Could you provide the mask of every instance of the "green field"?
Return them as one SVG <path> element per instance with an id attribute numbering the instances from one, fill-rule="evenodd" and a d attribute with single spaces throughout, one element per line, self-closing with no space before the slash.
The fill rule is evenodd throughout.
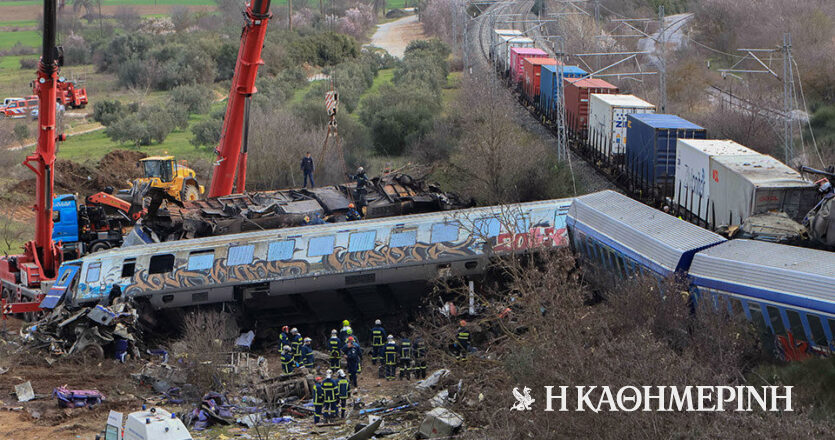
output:
<path id="1" fill-rule="evenodd" d="M 36 30 L 26 30 L 24 31 L 10 31 L 0 32 L 0 50 L 8 49 L 14 46 L 18 42 L 26 46 L 35 47 L 39 46 L 42 37 L 40 35 Z"/>
<path id="2" fill-rule="evenodd" d="M 212 0 L 102 0 L 102 6 L 119 5 L 210 5 L 214 6 L 216 3 Z M 42 6 L 44 2 L 36 0 L 19 0 L 15 1 L 4 1 L 0 2 L 0 9 L 4 6 Z M 71 5 L 72 1 L 67 3 Z"/>
<path id="3" fill-rule="evenodd" d="M 38 20 L 12 20 L 10 21 L 0 21 L 0 26 L 5 27 L 34 27 L 38 25 Z M 6 3 L 4 2 L 0 2 L 0 9 Z"/>

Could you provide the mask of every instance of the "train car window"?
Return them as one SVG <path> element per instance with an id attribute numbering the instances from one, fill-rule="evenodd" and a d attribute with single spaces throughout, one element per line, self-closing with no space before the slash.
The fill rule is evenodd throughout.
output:
<path id="1" fill-rule="evenodd" d="M 97 282 L 99 280 L 101 269 L 101 263 L 93 263 L 88 266 L 87 273 L 85 278 L 87 283 Z"/>
<path id="2" fill-rule="evenodd" d="M 134 258 L 128 258 L 123 261 L 121 276 L 123 278 L 128 278 L 133 277 L 135 271 L 136 259 Z"/>
<path id="3" fill-rule="evenodd" d="M 480 238 L 492 238 L 498 236 L 500 231 L 500 223 L 498 218 L 492 217 L 482 218 L 474 220 L 474 233 Z"/>
<path id="4" fill-rule="evenodd" d="M 212 268 L 214 261 L 214 250 L 209 250 L 207 251 L 201 251 L 191 252 L 188 259 L 188 270 L 192 271 L 199 270 L 208 270 Z"/>
<path id="5" fill-rule="evenodd" d="M 555 211 L 554 224 L 555 229 L 559 230 L 566 228 L 566 217 L 570 204 L 565 206 L 561 206 Z"/>
<path id="6" fill-rule="evenodd" d="M 285 241 L 270 242 L 268 249 L 268 261 L 291 260 L 295 250 L 295 240 L 283 240 Z"/>
<path id="7" fill-rule="evenodd" d="M 786 330 L 783 321 L 778 309 L 773 306 L 767 306 L 766 309 L 768 314 L 772 329 L 777 335 L 786 335 Z"/>
<path id="8" fill-rule="evenodd" d="M 731 315 L 735 317 L 744 314 L 744 311 L 740 299 L 729 296 L 730 310 Z"/>
<path id="9" fill-rule="evenodd" d="M 226 261 L 227 266 L 231 266 L 247 264 L 251 264 L 253 260 L 254 250 L 254 245 L 242 245 L 238 246 L 233 246 L 228 249 L 227 263 Z"/>
<path id="10" fill-rule="evenodd" d="M 751 320 L 758 329 L 763 329 L 767 328 L 760 305 L 754 302 L 748 301 L 747 304 L 749 313 L 751 317 Z"/>
<path id="11" fill-rule="evenodd" d="M 818 316 L 806 313 L 806 316 L 812 336 L 813 341 L 816 345 L 826 347 L 828 344 L 827 338 L 821 320 Z"/>
<path id="12" fill-rule="evenodd" d="M 162 254 L 160 255 L 155 255 L 150 258 L 148 273 L 151 274 L 158 274 L 170 272 L 174 269 L 175 256 L 172 254 Z"/>
<path id="13" fill-rule="evenodd" d="M 529 232 L 530 228 L 530 219 L 528 215 L 520 215 L 516 220 L 516 233 L 520 234 Z"/>
<path id="14" fill-rule="evenodd" d="M 349 241 L 348 252 L 360 252 L 373 250 L 375 246 L 376 231 L 368 231 L 351 233 L 349 237 Z"/>
<path id="15" fill-rule="evenodd" d="M 789 323 L 793 337 L 797 340 L 807 341 L 807 336 L 801 318 L 798 312 L 793 310 L 787 309 L 785 311 L 788 318 Z"/>
<path id="16" fill-rule="evenodd" d="M 322 236 L 320 237 L 310 238 L 308 242 L 308 256 L 311 257 L 329 255 L 333 253 L 335 241 L 335 236 Z"/>
<path id="17" fill-rule="evenodd" d="M 459 232 L 459 224 L 456 222 L 446 222 L 442 223 L 436 223 L 432 225 L 431 232 L 431 237 L 430 239 L 431 243 L 452 242 L 457 241 Z"/>
<path id="18" fill-rule="evenodd" d="M 417 231 L 415 230 L 404 230 L 406 231 L 391 232 L 389 240 L 389 247 L 393 248 L 404 247 L 410 247 L 415 245 L 416 241 Z"/>

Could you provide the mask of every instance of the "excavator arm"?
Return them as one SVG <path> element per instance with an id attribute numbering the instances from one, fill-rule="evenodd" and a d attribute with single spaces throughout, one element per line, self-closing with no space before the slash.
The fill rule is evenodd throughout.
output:
<path id="1" fill-rule="evenodd" d="M 225 196 L 232 193 L 236 172 L 238 178 L 236 188 L 237 192 L 243 192 L 245 188 L 247 153 L 246 144 L 249 110 L 252 94 L 256 93 L 255 82 L 259 65 L 263 64 L 261 54 L 264 43 L 268 22 L 271 17 L 269 0 L 252 0 L 246 6 L 240 46 L 228 101 L 219 144 L 216 150 L 217 156 L 213 171 L 209 197 Z"/>

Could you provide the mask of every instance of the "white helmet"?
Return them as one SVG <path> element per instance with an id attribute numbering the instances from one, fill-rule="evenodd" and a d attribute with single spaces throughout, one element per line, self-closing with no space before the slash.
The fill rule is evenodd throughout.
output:
<path id="1" fill-rule="evenodd" d="M 394 341 L 394 336 L 390 334 L 389 334 L 387 338 L 387 340 L 392 341 Z"/>
<path id="2" fill-rule="evenodd" d="M 341 369 L 339 369 L 337 373 L 339 377 L 344 378 L 346 376 L 345 372 Z"/>
<path id="3" fill-rule="evenodd" d="M 312 339 L 308 337 L 305 337 L 303 341 L 305 344 L 313 342 L 312 341 Z"/>
<path id="4" fill-rule="evenodd" d="M 292 328 L 291 333 L 294 334 L 298 334 L 298 329 L 296 328 Z"/>
<path id="5" fill-rule="evenodd" d="M 330 379 L 332 378 L 332 374 L 331 370 L 328 370 L 326 374 L 326 378 Z"/>
<path id="6" fill-rule="evenodd" d="M 375 325 L 379 326 L 381 325 L 381 321 L 382 320 L 378 319 L 376 320 L 375 321 Z"/>
<path id="7" fill-rule="evenodd" d="M 336 336 L 338 335 L 338 331 L 336 329 L 332 329 L 331 334 L 332 336 Z"/>
<path id="8" fill-rule="evenodd" d="M 291 347 L 289 346 L 284 346 L 283 349 L 284 352 L 289 352 L 291 351 Z"/>
<path id="9" fill-rule="evenodd" d="M 361 174 L 365 172 L 364 167 L 361 166 L 357 168 L 357 174 Z"/>

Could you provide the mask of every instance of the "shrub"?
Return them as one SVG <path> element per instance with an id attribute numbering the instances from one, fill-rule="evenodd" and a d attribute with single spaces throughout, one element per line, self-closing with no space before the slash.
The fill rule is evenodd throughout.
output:
<path id="1" fill-rule="evenodd" d="M 21 58 L 19 62 L 20 64 L 20 68 L 23 69 L 37 69 L 39 61 L 37 59 L 27 58 Z"/>
<path id="2" fill-rule="evenodd" d="M 209 147 L 209 149 L 213 149 L 218 145 L 220 138 L 222 126 L 222 120 L 218 118 L 210 118 L 195 124 L 190 128 L 194 136 L 189 142 L 196 147 Z"/>
<path id="3" fill-rule="evenodd" d="M 27 124 L 23 122 L 19 122 L 15 124 L 13 131 L 14 131 L 14 135 L 17 141 L 22 144 L 30 135 L 30 130 Z"/>
<path id="4" fill-rule="evenodd" d="M 176 104 L 184 105 L 189 113 L 193 113 L 202 114 L 208 112 L 210 108 L 212 100 L 212 91 L 206 87 L 194 85 L 180 86 L 173 89 L 170 95 L 170 102 Z"/>
<path id="5" fill-rule="evenodd" d="M 290 61 L 295 64 L 309 63 L 315 65 L 323 66 L 334 65 L 342 62 L 349 58 L 356 58 L 359 53 L 359 45 L 355 39 L 347 35 L 331 32 L 324 32 L 299 38 L 288 45 L 287 50 Z"/>
<path id="6" fill-rule="evenodd" d="M 86 64 L 90 62 L 90 54 L 87 43 L 82 36 L 75 34 L 71 34 L 63 39 L 62 43 L 64 50 L 64 64 L 69 66 Z"/>
<path id="7" fill-rule="evenodd" d="M 379 92 L 366 98 L 360 109 L 360 120 L 371 130 L 374 147 L 380 154 L 400 155 L 408 144 L 417 140 L 431 130 L 435 116 L 440 112 L 441 106 L 439 97 L 430 91 L 422 88 L 404 87 L 399 88 L 385 83 L 380 89 Z"/>
<path id="8" fill-rule="evenodd" d="M 105 126 L 108 126 L 123 116 L 125 110 L 122 104 L 119 100 L 102 100 L 96 102 L 93 107 L 93 119 Z"/>

